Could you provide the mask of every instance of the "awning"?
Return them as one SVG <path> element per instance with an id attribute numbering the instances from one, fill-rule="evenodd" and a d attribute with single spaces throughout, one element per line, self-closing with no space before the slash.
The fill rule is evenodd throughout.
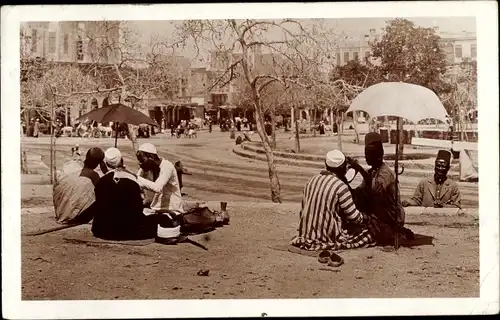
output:
<path id="1" fill-rule="evenodd" d="M 238 108 L 237 106 L 231 105 L 222 105 L 218 107 L 224 110 L 233 110 Z"/>

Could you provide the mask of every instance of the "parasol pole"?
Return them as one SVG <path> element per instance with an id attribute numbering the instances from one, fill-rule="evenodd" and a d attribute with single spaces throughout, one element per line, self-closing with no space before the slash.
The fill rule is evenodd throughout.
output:
<path id="1" fill-rule="evenodd" d="M 117 143 L 119 128 L 119 122 L 116 122 L 115 137 L 115 148 L 117 147 Z"/>
<path id="2" fill-rule="evenodd" d="M 395 161 L 394 165 L 395 175 L 395 195 L 397 210 L 399 210 L 399 178 L 398 180 L 399 170 L 398 166 L 399 158 L 399 154 L 398 149 L 399 151 L 400 135 L 399 129 L 400 127 L 400 117 L 397 117 L 396 128 L 397 126 L 396 133 L 396 140 Z M 397 211 L 396 220 L 395 236 L 394 243 L 394 249 L 397 251 L 399 248 L 399 231 L 400 217 L 400 213 L 398 212 Z"/>

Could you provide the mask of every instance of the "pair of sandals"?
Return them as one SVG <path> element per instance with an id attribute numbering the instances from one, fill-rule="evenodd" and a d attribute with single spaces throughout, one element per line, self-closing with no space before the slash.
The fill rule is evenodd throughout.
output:
<path id="1" fill-rule="evenodd" d="M 339 267 L 344 264 L 344 259 L 334 252 L 332 251 L 324 250 L 319 253 L 318 257 L 318 261 L 323 264 L 326 264 L 331 267 Z"/>

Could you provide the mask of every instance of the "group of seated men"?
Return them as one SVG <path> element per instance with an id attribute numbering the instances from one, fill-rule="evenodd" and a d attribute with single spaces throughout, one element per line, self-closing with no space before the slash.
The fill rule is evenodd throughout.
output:
<path id="1" fill-rule="evenodd" d="M 393 244 L 396 234 L 411 241 L 414 235 L 410 230 L 404 227 L 405 217 L 405 206 L 437 207 L 460 207 L 461 199 L 457 184 L 446 176 L 450 168 L 451 153 L 444 150 L 439 151 L 436 159 L 434 176 L 420 181 L 411 199 L 401 201 L 396 194 L 396 181 L 394 173 L 384 161 L 384 151 L 381 136 L 376 133 L 368 133 L 365 138 L 365 159 L 370 168 L 367 172 L 356 160 L 346 156 L 338 150 L 328 151 L 325 161 L 326 169 L 310 178 L 304 189 L 298 230 L 298 234 L 292 240 L 292 245 L 308 250 L 334 250 Z M 108 148 L 105 153 L 99 148 L 88 149 L 84 163 L 84 168 L 78 174 L 84 183 L 80 183 L 81 190 L 67 188 L 67 195 L 78 191 L 79 199 L 84 198 L 84 188 L 96 198 L 88 197 L 92 202 L 69 223 L 87 223 L 92 221 L 92 232 L 96 237 L 112 240 L 127 240 L 151 238 L 156 237 L 158 222 L 155 213 L 164 210 L 181 213 L 185 211 L 181 190 L 182 186 L 175 165 L 159 156 L 155 146 L 150 143 L 144 143 L 139 148 L 136 155 L 140 168 L 137 173 L 132 173 L 124 167 L 122 154 L 117 148 Z M 345 175 L 350 167 L 361 174 L 363 181 L 357 188 L 352 189 Z M 96 168 L 102 172 L 102 177 L 96 172 Z"/>
<path id="2" fill-rule="evenodd" d="M 451 162 L 451 153 L 442 149 L 438 153 L 433 177 L 425 178 L 419 183 L 411 199 L 401 201 L 396 194 L 396 178 L 393 172 L 383 160 L 384 152 L 381 136 L 375 132 L 365 135 L 365 159 L 370 168 L 367 172 L 356 160 L 345 156 L 340 150 L 334 150 L 327 153 L 325 163 L 326 169 L 310 178 L 304 188 L 297 235 L 292 239 L 291 244 L 304 250 L 335 250 L 394 244 L 396 236 L 409 240 L 414 240 L 414 234 L 404 226 L 405 218 L 404 206 L 416 206 L 441 208 L 446 207 L 460 208 L 461 199 L 457 184 L 447 177 Z M 356 188 L 352 189 L 345 175 L 349 167 L 362 174 L 363 182 Z"/>
<path id="3" fill-rule="evenodd" d="M 90 148 L 86 154 L 83 168 L 69 183 L 72 187 L 61 187 L 59 200 L 54 199 L 57 217 L 58 211 L 71 197 L 76 187 L 81 186 L 77 197 L 81 199 L 85 193 L 90 194 L 88 198 L 93 200 L 83 211 L 77 212 L 71 219 L 58 222 L 71 223 L 87 223 L 92 221 L 92 232 L 94 236 L 108 240 L 133 240 L 153 238 L 157 235 L 158 217 L 155 213 L 163 211 L 179 214 L 183 213 L 186 208 L 181 192 L 181 186 L 176 168 L 171 162 L 159 156 L 155 146 L 150 143 L 144 143 L 139 148 L 136 155 L 140 168 L 136 174 L 125 168 L 121 152 L 116 148 L 109 148 L 105 152 L 99 148 Z M 102 172 L 102 177 L 97 173 L 95 169 Z"/>

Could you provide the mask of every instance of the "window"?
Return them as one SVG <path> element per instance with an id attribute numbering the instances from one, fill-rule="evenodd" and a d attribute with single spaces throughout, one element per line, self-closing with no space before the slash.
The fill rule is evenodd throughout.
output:
<path id="1" fill-rule="evenodd" d="M 95 40 L 90 40 L 88 43 L 88 52 L 91 56 L 91 57 L 95 58 L 96 57 L 97 49 Z"/>
<path id="2" fill-rule="evenodd" d="M 455 45 L 455 57 L 458 58 L 462 58 L 462 45 Z"/>
<path id="3" fill-rule="evenodd" d="M 32 38 L 31 51 L 33 52 L 37 52 L 37 44 L 38 40 L 37 31 L 38 30 L 34 29 L 32 31 Z"/>
<path id="4" fill-rule="evenodd" d="M 367 58 L 368 60 L 370 56 L 370 51 L 366 50 L 368 51 L 365 51 L 364 55 L 366 61 Z"/>
<path id="5" fill-rule="evenodd" d="M 67 34 L 65 34 L 63 40 L 63 50 L 64 54 L 68 54 L 69 48 L 69 35 Z"/>
<path id="6" fill-rule="evenodd" d="M 336 59 L 337 65 L 340 65 L 341 63 L 341 56 L 340 52 L 337 52 L 336 55 Z"/>
<path id="7" fill-rule="evenodd" d="M 349 52 L 344 52 L 344 62 L 343 60 L 344 64 L 348 62 L 349 60 Z"/>
<path id="8" fill-rule="evenodd" d="M 82 59 L 83 61 L 83 42 L 79 36 L 78 39 L 76 42 L 77 60 L 81 61 Z"/>
<path id="9" fill-rule="evenodd" d="M 475 44 L 471 44 L 471 49 L 470 47 L 471 54 L 471 58 L 476 58 L 477 56 L 477 45 Z"/>
<path id="10" fill-rule="evenodd" d="M 49 32 L 49 53 L 55 53 L 56 49 L 56 33 L 54 32 Z"/>
<path id="11" fill-rule="evenodd" d="M 353 52 L 353 60 L 354 60 L 358 61 L 359 59 L 359 53 L 357 52 Z"/>

